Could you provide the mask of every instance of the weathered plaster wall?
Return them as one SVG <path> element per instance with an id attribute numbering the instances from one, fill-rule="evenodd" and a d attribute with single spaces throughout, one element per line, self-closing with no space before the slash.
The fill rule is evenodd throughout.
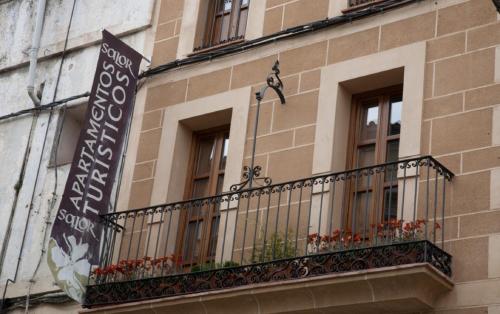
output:
<path id="1" fill-rule="evenodd" d="M 55 112 L 50 121 L 48 112 L 43 112 L 36 121 L 33 142 L 24 181 L 21 187 L 15 212 L 10 240 L 6 247 L 7 253 L 4 265 L 0 267 L 0 294 L 4 291 L 6 279 L 13 278 L 16 269 L 25 225 L 30 211 L 30 218 L 16 283 L 8 286 L 7 297 L 27 295 L 29 283 L 42 253 L 45 230 L 51 226 L 45 222 L 53 220 L 69 169 L 68 165 L 57 167 L 56 206 L 50 206 L 49 202 L 53 194 L 55 185 L 55 168 L 49 168 L 48 164 L 53 147 L 59 114 Z M 101 37 L 100 30 L 106 28 L 146 56 L 151 55 L 154 33 L 151 27 L 154 20 L 156 0 L 123 0 L 119 1 L 77 0 L 68 43 L 68 51 L 62 68 L 56 100 L 90 91 L 98 54 L 98 45 Z M 26 93 L 28 65 L 28 56 L 36 13 L 37 0 L 15 0 L 0 5 L 0 116 L 34 106 Z M 0 122 L 0 251 L 6 234 L 18 179 L 33 117 L 28 115 Z M 62 51 L 73 4 L 73 0 L 47 0 L 36 79 L 36 86 L 45 81 L 42 104 L 48 103 L 53 100 Z M 59 288 L 54 285 L 43 256 L 41 265 L 31 289 L 31 294 Z M 45 148 L 41 151 L 46 133 Z M 38 180 L 35 180 L 39 166 Z"/>

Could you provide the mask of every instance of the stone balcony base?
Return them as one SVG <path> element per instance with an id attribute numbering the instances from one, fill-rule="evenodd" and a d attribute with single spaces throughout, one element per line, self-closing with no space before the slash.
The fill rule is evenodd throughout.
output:
<path id="1" fill-rule="evenodd" d="M 99 307 L 82 311 L 79 313 L 185 313 L 223 314 L 287 313 L 333 313 L 337 314 L 348 313 L 404 313 L 431 310 L 438 297 L 453 288 L 452 281 L 428 263 L 418 263 L 405 265 L 326 275 L 310 278 L 298 279 L 291 281 L 264 283 L 223 290 L 211 291 L 130 303 Z"/>

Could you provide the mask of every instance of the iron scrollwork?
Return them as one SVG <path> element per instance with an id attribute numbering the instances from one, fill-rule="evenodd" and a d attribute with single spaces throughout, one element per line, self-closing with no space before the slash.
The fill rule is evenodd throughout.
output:
<path id="1" fill-rule="evenodd" d="M 286 102 L 283 92 L 282 93 L 283 87 L 283 83 L 279 75 L 280 75 L 279 61 L 276 61 L 272 68 L 273 72 L 271 72 L 268 76 L 266 80 L 267 86 L 264 86 L 261 90 L 256 93 L 256 98 L 258 101 L 262 101 L 264 97 L 265 91 L 269 88 L 273 89 L 277 94 L 280 99 L 281 104 L 285 104 Z"/>
<path id="2" fill-rule="evenodd" d="M 154 298 L 175 296 L 245 286 L 260 283 L 275 282 L 314 277 L 335 273 L 340 273 L 416 263 L 429 263 L 445 275 L 451 277 L 451 267 L 452 257 L 429 241 L 416 241 L 399 243 L 388 245 L 369 247 L 277 260 L 244 266 L 240 266 L 161 277 L 129 281 L 89 285 L 85 298 L 85 307 L 100 305 L 135 301 Z"/>
<path id="3" fill-rule="evenodd" d="M 253 179 L 253 181 L 259 185 L 260 187 L 269 186 L 272 184 L 272 180 L 270 177 L 266 177 L 260 178 L 262 167 L 260 166 L 254 166 L 253 170 L 249 166 L 244 166 L 243 168 L 243 172 L 242 177 L 243 181 L 237 184 L 235 184 L 231 185 L 230 190 L 232 192 L 236 192 L 241 191 L 244 187 L 248 185 L 249 181 Z M 262 181 L 262 184 L 257 183 Z"/>

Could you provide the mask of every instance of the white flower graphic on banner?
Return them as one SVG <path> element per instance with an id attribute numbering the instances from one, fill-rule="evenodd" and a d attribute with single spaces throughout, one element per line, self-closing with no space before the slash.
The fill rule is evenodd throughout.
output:
<path id="1" fill-rule="evenodd" d="M 62 284 L 62 288 L 67 292 L 69 296 L 76 300 L 82 301 L 85 288 L 83 280 L 88 277 L 91 266 L 87 259 L 84 257 L 88 250 L 88 243 L 77 243 L 76 238 L 72 235 L 67 238 L 64 234 L 63 237 L 69 249 L 69 254 L 68 254 L 56 244 L 49 249 L 51 257 L 56 269 L 52 270 L 58 283 Z"/>

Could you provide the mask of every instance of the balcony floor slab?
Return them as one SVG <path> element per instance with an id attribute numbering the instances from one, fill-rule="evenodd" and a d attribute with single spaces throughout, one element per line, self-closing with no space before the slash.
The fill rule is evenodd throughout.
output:
<path id="1" fill-rule="evenodd" d="M 412 264 L 326 275 L 280 282 L 265 283 L 222 290 L 204 292 L 122 304 L 106 306 L 83 310 L 79 313 L 215 313 L 220 314 L 237 312 L 238 314 L 257 313 L 405 313 L 431 310 L 438 297 L 454 288 L 450 279 L 428 263 Z"/>

